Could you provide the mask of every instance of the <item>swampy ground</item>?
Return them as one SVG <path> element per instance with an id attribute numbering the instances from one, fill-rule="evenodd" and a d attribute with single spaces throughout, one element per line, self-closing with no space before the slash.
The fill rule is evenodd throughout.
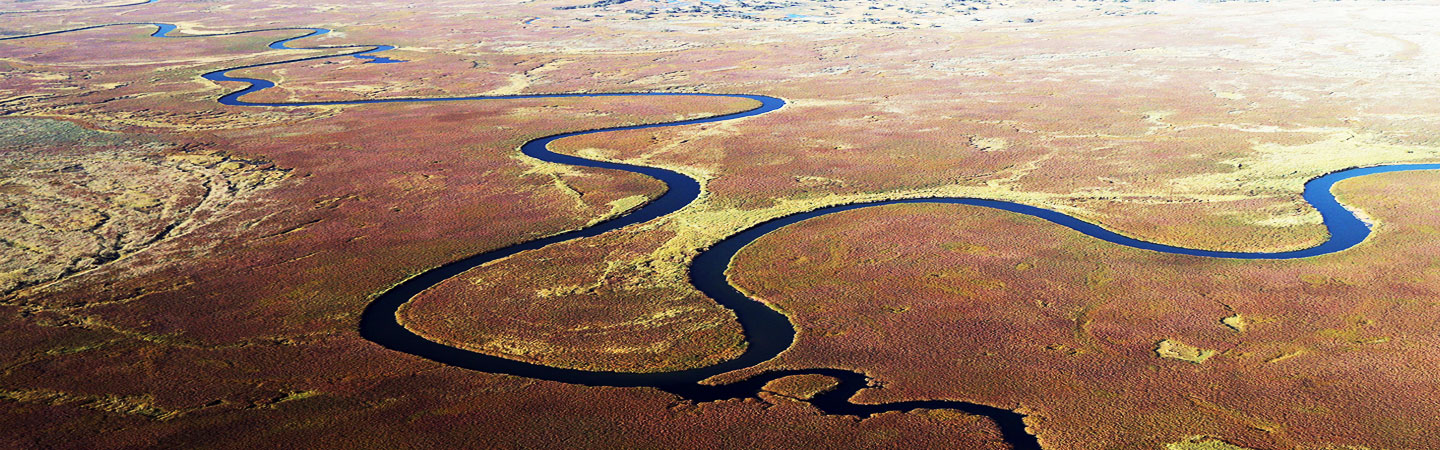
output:
<path id="1" fill-rule="evenodd" d="M 904 198 L 961 197 L 1000 200 L 1052 210 L 1146 242 L 1237 252 L 1276 252 L 1316 246 L 1329 238 L 1319 214 L 1300 197 L 1306 180 L 1352 167 L 1440 162 L 1440 40 L 1431 23 L 1440 6 L 1431 2 L 772 1 L 520 1 L 346 2 L 0 0 L 0 273 L 0 444 L 24 448 L 219 447 L 758 448 L 1009 448 L 1020 444 L 992 417 L 938 407 L 844 416 L 817 407 L 837 378 L 815 373 L 777 378 L 745 398 L 699 402 L 660 388 L 592 386 L 456 367 L 367 340 L 359 325 L 371 302 L 412 276 L 473 255 L 596 225 L 641 209 L 667 191 L 666 184 L 639 174 L 549 162 L 521 154 L 522 143 L 556 133 L 702 118 L 756 108 L 753 99 L 714 96 L 513 98 L 361 104 L 352 101 L 573 93 L 740 93 L 784 99 L 784 107 L 758 116 L 700 124 L 587 134 L 551 143 L 555 153 L 664 169 L 699 181 L 697 199 L 658 219 L 509 256 L 450 277 L 405 303 L 393 316 L 406 329 L 431 342 L 496 358 L 576 371 L 664 373 L 722 365 L 752 348 L 734 312 L 692 286 L 691 261 L 709 247 L 767 220 L 838 205 Z M 979 405 L 1023 415 L 1024 432 L 1045 449 L 1426 449 L 1440 447 L 1440 378 L 1440 244 L 1440 172 L 1417 171 L 1363 176 L 1337 184 L 1333 195 L 1374 226 L 1370 238 L 1343 252 L 1290 261 L 1244 261 L 1176 255 L 1118 246 L 1030 216 L 970 206 L 909 204 L 865 208 L 812 218 L 760 237 L 733 256 L 727 276 L 737 291 L 782 313 L 794 327 L 794 344 L 772 359 L 703 381 L 720 386 L 769 372 L 832 369 L 870 377 L 853 404 L 941 401 Z M 237 66 L 229 75 L 273 82 L 245 101 L 310 106 L 245 106 L 216 102 L 246 84 L 201 76 Z M 114 23 L 172 23 L 181 39 L 152 37 L 155 25 L 124 25 L 34 37 L 23 36 Z M 269 64 L 359 51 L 376 44 L 395 64 L 344 56 Z M 331 33 L 272 46 L 307 31 L 284 28 L 325 28 Z"/>

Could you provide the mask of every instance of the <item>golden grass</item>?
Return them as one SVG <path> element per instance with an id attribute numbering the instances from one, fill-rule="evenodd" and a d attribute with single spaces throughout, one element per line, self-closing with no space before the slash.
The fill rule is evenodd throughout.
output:
<path id="1" fill-rule="evenodd" d="M 1165 339 L 1158 342 L 1156 347 L 1155 352 L 1159 357 L 1186 361 L 1198 364 L 1203 363 L 1217 354 L 1216 350 L 1198 348 L 1173 339 Z"/>
<path id="2" fill-rule="evenodd" d="M 1253 450 L 1231 444 L 1219 439 L 1203 436 L 1194 436 L 1179 442 L 1165 444 L 1166 450 Z"/>

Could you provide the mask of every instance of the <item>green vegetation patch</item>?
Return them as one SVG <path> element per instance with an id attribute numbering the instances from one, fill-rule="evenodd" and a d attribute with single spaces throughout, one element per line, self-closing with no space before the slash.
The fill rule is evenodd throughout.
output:
<path id="1" fill-rule="evenodd" d="M 0 150 L 40 146 L 109 146 L 140 143 L 154 141 L 143 137 L 118 133 L 89 130 L 70 122 L 50 119 L 28 118 L 0 118 Z"/>

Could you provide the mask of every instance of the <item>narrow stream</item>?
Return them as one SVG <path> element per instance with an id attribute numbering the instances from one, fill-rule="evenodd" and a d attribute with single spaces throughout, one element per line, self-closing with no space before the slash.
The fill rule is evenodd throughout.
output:
<path id="1" fill-rule="evenodd" d="M 844 211 L 891 204 L 932 203 L 980 206 L 1037 217 L 1101 240 L 1128 247 L 1189 256 L 1240 259 L 1294 259 L 1337 252 L 1360 244 L 1370 233 L 1370 226 L 1337 201 L 1330 190 L 1340 180 L 1376 173 L 1440 169 L 1440 164 L 1405 164 L 1348 169 L 1316 178 L 1305 184 L 1304 198 L 1321 213 L 1331 238 L 1316 247 L 1282 252 L 1230 252 L 1185 248 L 1134 239 L 1056 211 L 1011 202 L 972 198 L 922 198 L 839 205 L 786 216 L 753 226 L 727 238 L 698 255 L 691 266 L 690 280 L 698 290 L 735 313 L 749 347 L 740 356 L 714 365 L 672 372 L 642 373 L 575 370 L 528 363 L 447 346 L 421 337 L 398 323 L 397 309 L 420 293 L 480 265 L 553 244 L 594 236 L 666 216 L 694 202 L 700 194 L 700 182 L 683 174 L 661 168 L 594 160 L 549 151 L 548 144 L 569 137 L 618 131 L 680 126 L 736 120 L 780 110 L 786 104 L 783 100 L 765 95 L 661 92 L 607 93 L 574 93 L 426 98 L 399 98 L 311 102 L 246 102 L 242 97 L 276 86 L 270 81 L 229 75 L 232 71 L 330 58 L 353 57 L 372 63 L 404 62 L 374 55 L 395 47 L 363 45 L 291 47 L 290 42 L 331 32 L 322 28 L 275 28 L 203 35 L 174 35 L 175 25 L 159 23 L 117 23 L 5 38 L 0 41 L 76 32 L 106 27 L 143 25 L 157 28 L 151 36 L 163 38 L 193 38 L 286 30 L 306 33 L 270 43 L 272 49 L 303 50 L 350 49 L 354 51 L 221 69 L 201 75 L 209 81 L 246 83 L 246 87 L 217 98 L 219 103 L 238 106 L 277 107 L 591 97 L 721 97 L 753 100 L 757 105 L 744 111 L 694 119 L 562 133 L 535 139 L 521 145 L 522 154 L 544 161 L 575 166 L 626 171 L 656 178 L 668 187 L 664 194 L 639 208 L 588 227 L 481 253 L 425 271 L 385 291 L 366 307 L 358 328 L 363 337 L 387 348 L 462 368 L 587 386 L 652 387 L 695 402 L 757 397 L 765 383 L 789 376 L 812 374 L 834 378 L 839 385 L 808 400 L 823 413 L 866 417 L 885 412 L 925 409 L 950 409 L 991 418 L 998 425 L 1005 440 L 1017 449 L 1040 449 L 1037 439 L 1026 431 L 1022 414 L 991 406 L 955 400 L 929 400 L 874 404 L 853 403 L 851 397 L 872 385 L 867 376 L 850 370 L 827 368 L 767 371 L 729 384 L 703 384 L 709 377 L 755 366 L 772 359 L 793 345 L 796 330 L 787 316 L 740 293 L 724 275 L 732 259 L 746 245 L 771 232 L 800 221 Z"/>

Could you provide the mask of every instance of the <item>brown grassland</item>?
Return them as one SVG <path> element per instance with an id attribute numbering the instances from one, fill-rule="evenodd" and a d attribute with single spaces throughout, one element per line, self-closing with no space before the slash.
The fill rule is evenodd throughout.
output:
<path id="1" fill-rule="evenodd" d="M 1140 239 L 1218 250 L 1271 251 L 1313 246 L 1327 238 L 1318 216 L 1299 196 L 1305 180 L 1350 166 L 1440 161 L 1439 40 L 1428 20 L 1440 11 L 1427 3 L 921 1 L 902 6 L 845 0 L 684 5 L 646 0 L 575 9 L 582 1 L 277 2 L 179 0 L 112 8 L 124 1 L 0 0 L 0 37 L 118 22 L 166 22 L 192 34 L 289 27 L 326 27 L 336 32 L 292 45 L 390 44 L 395 65 L 341 57 L 237 71 L 279 85 L 245 99 L 266 102 L 577 92 L 697 92 L 762 94 L 786 99 L 786 108 L 763 116 L 703 125 L 588 135 L 556 142 L 556 152 L 672 169 L 702 181 L 702 197 L 675 214 L 633 227 L 517 255 L 450 279 L 401 308 L 400 323 L 428 339 L 492 355 L 571 369 L 652 372 L 707 366 L 739 355 L 747 345 L 733 314 L 688 285 L 689 260 L 719 240 L 765 220 L 831 205 L 896 198 L 963 196 L 1006 200 L 1058 210 Z M 0 418 L 0 446 L 31 448 L 235 447 L 742 448 L 1008 448 L 990 420 L 944 409 L 859 418 L 821 415 L 804 401 L 833 382 L 817 375 L 776 380 L 754 400 L 690 403 L 650 388 L 595 388 L 464 370 L 383 349 L 355 332 L 360 312 L 377 294 L 415 274 L 461 257 L 581 227 L 630 211 L 664 192 L 664 184 L 638 175 L 544 163 L 518 154 L 523 141 L 561 132 L 707 116 L 751 108 L 750 101 L 722 98 L 581 98 L 308 107 L 237 107 L 214 102 L 240 85 L 201 80 L 211 70 L 342 51 L 266 49 L 295 30 L 164 40 L 136 25 L 0 42 Z M 1114 246 L 1030 217 L 961 206 L 886 206 L 826 216 L 780 230 L 740 252 L 728 274 L 737 287 L 787 314 L 798 330 L 796 344 L 778 358 L 719 380 L 777 368 L 837 367 L 865 373 L 882 383 L 857 397 L 863 403 L 950 398 L 1021 411 L 1045 449 L 1437 449 L 1440 346 L 1440 247 L 1435 242 L 1440 174 L 1406 173 L 1355 178 L 1338 186 L 1339 197 L 1377 225 L 1371 240 L 1346 252 L 1296 261 L 1232 261 L 1168 255 Z"/>
<path id="2" fill-rule="evenodd" d="M 794 349 L 763 367 L 855 367 L 886 381 L 885 389 L 864 392 L 866 402 L 955 397 L 1025 408 L 1046 448 L 1156 448 L 1185 436 L 1220 436 L 1246 448 L 1432 448 L 1440 444 L 1428 433 L 1440 411 L 1432 400 L 1440 387 L 1427 368 L 1440 362 L 1434 325 L 1440 318 L 1440 274 L 1433 214 L 1439 190 L 1434 173 L 1376 175 L 1340 184 L 1341 198 L 1379 220 L 1375 238 L 1346 252 L 1295 262 L 1236 262 L 1170 255 L 1118 247 L 1033 218 L 963 206 L 889 206 L 844 213 L 805 222 L 761 239 L 737 257 L 731 275 L 746 292 L 773 302 L 793 318 L 801 331 Z M 1162 352 L 1167 341 L 1216 353 L 1202 360 Z"/>

